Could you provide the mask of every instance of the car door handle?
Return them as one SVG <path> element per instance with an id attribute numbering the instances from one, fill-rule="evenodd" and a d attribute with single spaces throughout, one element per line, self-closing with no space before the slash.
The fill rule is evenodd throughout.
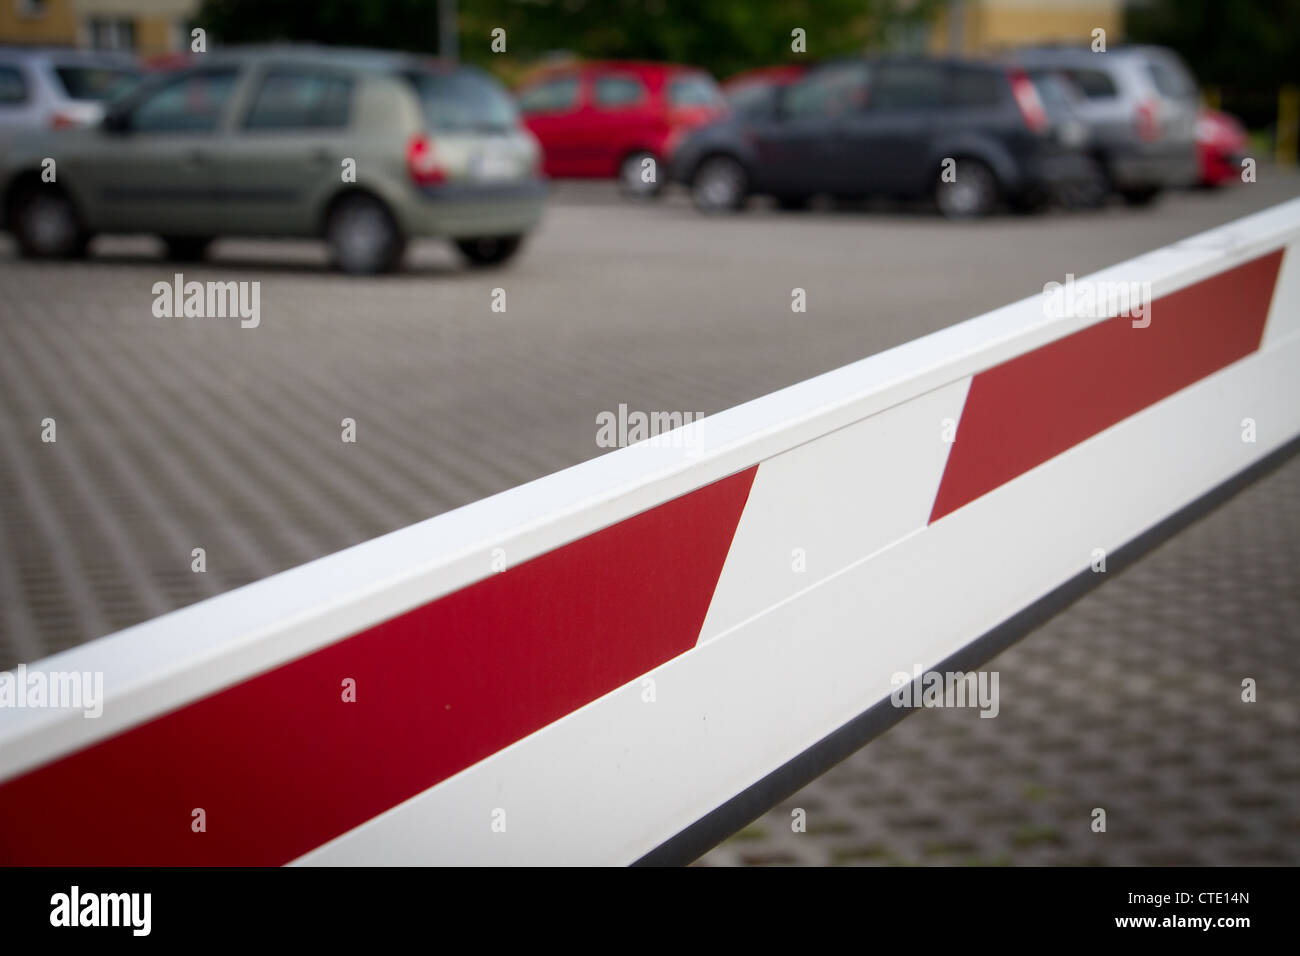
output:
<path id="1" fill-rule="evenodd" d="M 330 163 L 332 157 L 329 151 L 323 148 L 312 151 L 308 157 L 310 162 L 315 165 L 325 165 Z"/>
<path id="2" fill-rule="evenodd" d="M 195 149 L 190 151 L 185 154 L 185 160 L 189 163 L 195 165 L 207 165 L 210 161 L 210 155 L 207 151 Z"/>

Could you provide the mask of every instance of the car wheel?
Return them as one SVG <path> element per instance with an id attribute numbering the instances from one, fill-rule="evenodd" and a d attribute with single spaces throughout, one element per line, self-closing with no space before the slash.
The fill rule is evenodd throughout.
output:
<path id="1" fill-rule="evenodd" d="M 71 199 L 59 189 L 47 186 L 31 188 L 16 202 L 13 213 L 13 230 L 22 254 L 34 258 L 70 258 L 84 255 L 91 236 L 82 228 Z"/>
<path id="2" fill-rule="evenodd" d="M 166 258 L 171 261 L 184 262 L 194 262 L 203 259 L 209 247 L 213 241 L 213 237 L 171 236 L 163 236 Z"/>
<path id="3" fill-rule="evenodd" d="M 705 212 L 733 211 L 742 207 L 747 197 L 748 189 L 748 176 L 742 164 L 732 157 L 719 155 L 706 158 L 696 170 L 691 182 L 692 199 L 699 210 Z"/>
<path id="4" fill-rule="evenodd" d="M 1124 189 L 1119 192 L 1127 205 L 1135 207 L 1141 207 L 1149 205 L 1159 196 L 1162 191 L 1160 187 L 1151 186 L 1147 187 Z"/>
<path id="5" fill-rule="evenodd" d="M 329 212 L 325 233 L 334 266 L 347 274 L 373 274 L 391 271 L 400 263 L 405 247 L 405 240 L 388 210 L 379 200 L 364 194 L 351 194 L 339 200 Z"/>
<path id="6" fill-rule="evenodd" d="M 646 151 L 639 151 L 624 158 L 619 169 L 619 181 L 621 192 L 632 198 L 644 199 L 657 197 L 662 191 L 662 171 L 660 161 L 653 153 Z M 652 179 L 648 183 L 645 179 L 646 168 L 644 164 L 647 159 L 653 164 L 648 168 L 652 175 Z"/>
<path id="7" fill-rule="evenodd" d="M 936 188 L 935 197 L 939 209 L 944 216 L 951 219 L 977 218 L 989 215 L 997 205 L 1000 193 L 998 182 L 992 170 L 982 161 L 970 159 L 958 159 L 955 165 L 953 182 L 946 182 L 941 179 Z"/>
<path id="8" fill-rule="evenodd" d="M 1106 168 L 1100 159 L 1089 158 L 1087 173 L 1078 180 L 1062 187 L 1059 192 L 1060 201 L 1065 208 L 1075 210 L 1085 210 L 1103 208 L 1112 189 Z"/>
<path id="9" fill-rule="evenodd" d="M 455 245 L 471 266 L 479 267 L 500 265 L 515 255 L 522 246 L 523 236 L 506 236 L 455 240 Z"/>

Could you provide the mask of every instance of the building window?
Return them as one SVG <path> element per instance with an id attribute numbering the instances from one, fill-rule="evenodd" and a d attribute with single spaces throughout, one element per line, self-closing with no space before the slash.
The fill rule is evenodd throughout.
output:
<path id="1" fill-rule="evenodd" d="M 16 7 L 20 17 L 28 19 L 39 19 L 45 17 L 49 11 L 47 0 L 17 0 Z"/>
<path id="2" fill-rule="evenodd" d="M 92 49 L 114 51 L 134 51 L 136 42 L 134 20 L 127 18 L 101 17 L 90 17 L 87 22 L 89 42 Z"/>

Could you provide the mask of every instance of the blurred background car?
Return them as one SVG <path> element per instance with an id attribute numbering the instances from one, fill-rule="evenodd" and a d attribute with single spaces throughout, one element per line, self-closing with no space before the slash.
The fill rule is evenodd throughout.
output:
<path id="1" fill-rule="evenodd" d="M 689 186 L 697 206 L 704 212 L 739 208 L 750 193 L 772 194 L 782 207 L 797 208 L 821 192 L 842 198 L 878 195 L 907 198 L 931 195 L 945 215 L 956 218 L 990 214 L 1003 199 L 1015 206 L 1034 207 L 1065 184 L 1087 181 L 1091 167 L 1079 146 L 1083 130 L 1067 116 L 1051 114 L 1027 74 L 998 65 L 971 61 L 904 57 L 840 60 L 818 67 L 793 84 L 777 87 L 766 111 L 743 112 L 697 131 L 679 147 L 672 169 L 673 178 Z M 942 176 L 946 160 L 952 160 L 951 176 Z"/>
<path id="2" fill-rule="evenodd" d="M 142 57 L 139 62 L 140 68 L 147 73 L 153 73 L 179 69 L 194 65 L 194 55 L 186 51 L 173 52 Z"/>
<path id="3" fill-rule="evenodd" d="M 0 48 L 0 137 L 24 131 L 94 125 L 103 117 L 105 103 L 128 92 L 141 76 L 131 57 L 122 54 L 64 49 L 38 49 Z"/>
<path id="4" fill-rule="evenodd" d="M 1239 120 L 1229 114 L 1217 110 L 1201 109 L 1198 115 L 1196 126 L 1196 138 L 1199 172 L 1199 184 L 1206 187 L 1212 187 L 1240 181 L 1242 169 L 1241 163 L 1248 150 L 1248 138 L 1246 130 Z"/>
<path id="5" fill-rule="evenodd" d="M 538 176 L 539 151 L 504 88 L 482 71 L 406 55 L 363 50 L 269 47 L 208 54 L 198 66 L 153 75 L 125 99 L 116 102 L 98 127 L 27 138 L 0 167 L 5 219 L 27 256 L 60 257 L 81 254 L 95 233 L 149 232 L 161 235 L 173 260 L 199 259 L 217 235 L 322 237 L 328 242 L 333 263 L 345 272 L 370 273 L 395 269 L 411 236 L 449 237 L 472 265 L 491 265 L 510 259 L 541 215 L 546 185 Z M 58 159 L 58 182 L 43 184 L 38 171 L 45 155 Z"/>
<path id="6" fill-rule="evenodd" d="M 547 68 L 525 81 L 517 92 L 517 100 L 527 126 L 542 144 L 545 174 L 552 177 L 617 178 L 624 192 L 633 196 L 654 196 L 662 190 L 664 176 L 660 171 L 684 134 L 726 113 L 726 102 L 712 77 L 704 70 L 680 65 L 640 62 L 605 61 Z M 653 176 L 643 175 L 648 168 L 656 170 Z"/>
<path id="7" fill-rule="evenodd" d="M 809 68 L 804 64 L 786 64 L 777 66 L 756 68 L 733 75 L 723 83 L 722 90 L 732 112 L 745 116 L 769 114 L 774 107 L 778 91 L 802 78 Z"/>
<path id="8" fill-rule="evenodd" d="M 1095 53 L 1086 48 L 1050 47 L 1019 50 L 1011 58 L 1033 76 L 1045 71 L 1063 74 L 1071 80 L 1083 96 L 1075 109 L 1090 129 L 1092 153 L 1106 177 L 1109 187 L 1131 205 L 1149 204 L 1165 189 L 1193 184 L 1198 177 L 1196 147 L 1197 87 L 1188 69 L 1173 51 L 1153 46 L 1131 46 Z"/>
<path id="9" fill-rule="evenodd" d="M 1061 72 L 1049 70 L 1024 71 L 1058 130 L 1058 136 L 1062 143 L 1080 151 L 1086 164 L 1086 175 L 1061 182 L 1055 190 L 1055 197 L 1065 207 L 1071 209 L 1096 209 L 1104 204 L 1111 190 L 1110 183 L 1102 164 L 1094 154 L 1092 131 L 1082 115 L 1083 96 L 1071 79 Z"/>

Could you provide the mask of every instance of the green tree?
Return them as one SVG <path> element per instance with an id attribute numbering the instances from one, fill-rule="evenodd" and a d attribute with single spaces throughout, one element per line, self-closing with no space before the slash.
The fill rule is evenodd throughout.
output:
<path id="1" fill-rule="evenodd" d="M 915 40 L 940 0 L 459 0 L 459 32 L 462 58 L 488 66 L 501 65 L 490 49 L 491 30 L 506 29 L 508 61 L 525 62 L 560 51 L 586 58 L 632 58 L 674 61 L 702 65 L 721 77 L 754 66 L 831 56 Z M 428 52 L 437 50 L 437 0 L 320 0 L 309 4 L 296 0 L 205 0 L 198 21 L 224 43 L 284 40 L 385 47 Z M 802 58 L 791 50 L 791 31 L 798 27 L 806 32 L 807 52 Z"/>
<path id="2" fill-rule="evenodd" d="M 417 51 L 434 51 L 437 47 L 437 0 L 236 0 L 204 0 L 195 22 L 223 43 L 283 42 L 309 42 L 333 45 L 372 46 Z"/>
<path id="3" fill-rule="evenodd" d="M 1175 49 L 1186 60 L 1202 85 L 1220 87 L 1225 108 L 1241 113 L 1251 125 L 1266 125 L 1275 118 L 1277 89 L 1284 83 L 1300 83 L 1300 0 L 1153 0 L 1128 7 L 1125 30 L 1130 41 L 1163 45 Z"/>

